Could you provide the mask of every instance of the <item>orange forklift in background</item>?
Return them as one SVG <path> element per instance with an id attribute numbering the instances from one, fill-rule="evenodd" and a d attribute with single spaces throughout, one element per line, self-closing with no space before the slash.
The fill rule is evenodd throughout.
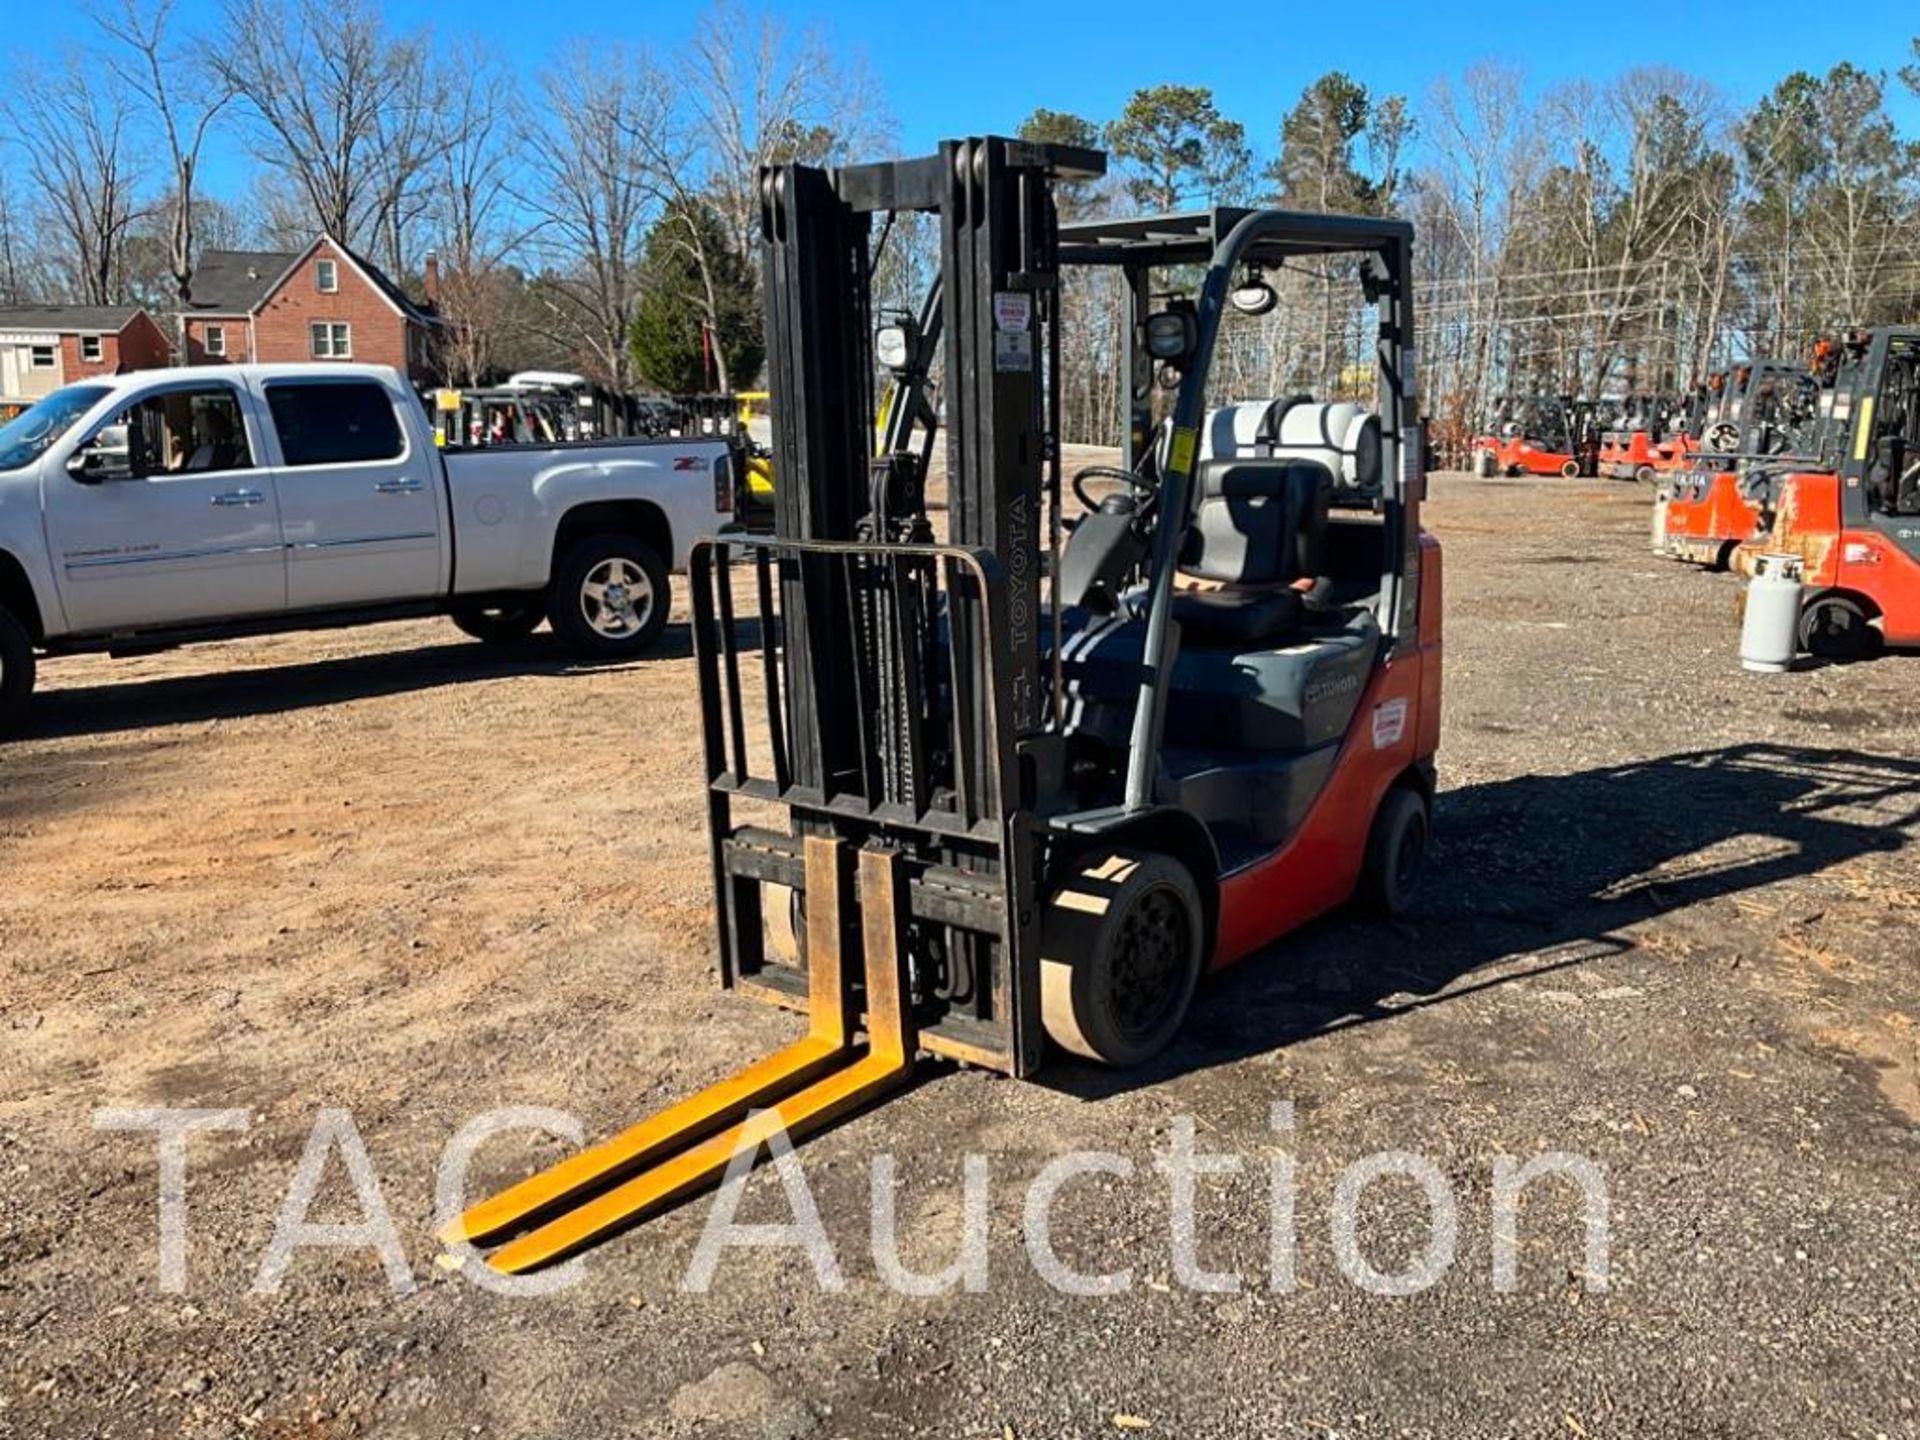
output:
<path id="1" fill-rule="evenodd" d="M 1626 398 L 1619 428 L 1603 433 L 1598 446 L 1597 473 L 1605 477 L 1653 484 L 1661 473 L 1683 467 L 1701 447 L 1693 429 L 1693 407 L 1688 401 L 1642 393 Z"/>
<path id="2" fill-rule="evenodd" d="M 1519 400 L 1504 399 L 1496 405 L 1493 425 L 1471 442 L 1473 472 L 1480 477 L 1529 475 L 1575 478 L 1597 474 L 1599 435 L 1594 402 L 1567 397 L 1534 396 Z"/>
<path id="3" fill-rule="evenodd" d="M 1845 393 L 1836 393 L 1833 431 L 1845 438 L 1826 467 L 1785 473 L 1769 531 L 1741 547 L 1737 564 L 1750 575 L 1759 554 L 1790 554 L 1801 559 L 1805 589 L 1799 635 L 1801 648 L 1824 659 L 1861 659 L 1882 645 L 1920 647 L 1920 327 L 1874 330 L 1856 364 L 1841 365 Z"/>
<path id="4" fill-rule="evenodd" d="M 1825 380 L 1798 361 L 1765 361 L 1741 371 L 1742 383 L 1729 409 L 1707 424 L 1703 450 L 1692 465 L 1663 484 L 1652 519 L 1654 552 L 1718 570 L 1727 568 L 1740 544 L 1766 531 L 1781 475 L 1794 465 L 1818 461 L 1822 454 L 1837 364 L 1826 368 Z"/>

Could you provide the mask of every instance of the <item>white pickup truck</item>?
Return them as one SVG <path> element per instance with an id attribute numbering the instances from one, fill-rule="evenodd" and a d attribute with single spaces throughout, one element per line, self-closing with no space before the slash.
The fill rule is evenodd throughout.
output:
<path id="1" fill-rule="evenodd" d="M 670 605 L 668 570 L 683 569 L 693 540 L 734 523 L 736 462 L 726 441 L 701 437 L 441 451 L 419 399 L 386 367 L 310 364 L 181 368 L 90 380 L 56 391 L 0 431 L 0 728 L 21 715 L 33 687 L 37 656 L 92 651 L 130 653 L 241 635 L 446 612 L 466 632 L 491 643 L 521 639 L 546 618 L 563 643 L 587 656 L 611 658 L 645 651 L 658 639 Z"/>

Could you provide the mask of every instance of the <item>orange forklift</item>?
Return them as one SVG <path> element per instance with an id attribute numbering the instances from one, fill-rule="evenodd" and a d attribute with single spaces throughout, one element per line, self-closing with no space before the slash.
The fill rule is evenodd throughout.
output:
<path id="1" fill-rule="evenodd" d="M 1816 656 L 1838 660 L 1863 659 L 1881 646 L 1920 647 L 1920 328 L 1882 328 L 1871 333 L 1853 364 L 1843 364 L 1832 429 L 1843 437 L 1826 464 L 1783 474 L 1769 531 L 1741 546 L 1737 564 L 1748 575 L 1762 554 L 1789 554 L 1801 560 L 1804 591 L 1799 636 L 1801 648 Z"/>
<path id="2" fill-rule="evenodd" d="M 1357 898 L 1391 914 L 1405 904 L 1426 847 L 1441 719 L 1441 550 L 1422 527 L 1424 431 L 1416 391 L 1412 227 L 1396 219 L 1233 208 L 1060 224 L 1054 186 L 1104 172 L 1100 152 L 990 138 L 949 141 L 924 158 L 825 169 L 787 163 L 759 177 L 776 488 L 773 536 L 729 535 L 697 546 L 691 578 L 721 974 L 727 987 L 806 1013 L 804 1039 L 468 1212 L 443 1234 L 511 1273 L 556 1261 L 718 1182 L 736 1156 L 826 1127 L 904 1085 L 923 1053 L 1027 1077 L 1065 1053 L 1112 1066 L 1140 1065 L 1173 1040 L 1203 975 L 1256 954 L 1307 921 Z M 1264 315 L 1280 302 L 1265 276 L 1292 266 L 1351 278 L 1374 327 L 1376 409 L 1295 398 L 1239 405 L 1210 392 L 1210 366 L 1228 309 Z M 1063 275 L 1109 273 L 1130 309 L 1116 428 L 1120 462 L 1063 475 Z M 871 285 L 895 215 L 930 214 L 941 238 L 935 283 L 917 312 L 876 314 Z M 937 438 L 947 455 L 947 540 L 936 541 L 924 483 Z M 924 403 L 934 358 L 944 353 L 944 407 Z M 877 391 L 903 390 L 876 445 Z"/>
<path id="3" fill-rule="evenodd" d="M 1683 466 L 1701 447 L 1691 427 L 1689 402 L 1669 397 L 1641 393 L 1626 398 L 1618 427 L 1601 434 L 1595 470 L 1603 477 L 1655 484 L 1660 474 Z"/>
<path id="4" fill-rule="evenodd" d="M 1472 471 L 1482 478 L 1528 475 L 1573 478 L 1596 475 L 1600 440 L 1594 403 L 1572 397 L 1533 396 L 1516 401 L 1504 398 L 1496 404 L 1491 426 L 1471 441 Z"/>
<path id="5" fill-rule="evenodd" d="M 1652 516 L 1654 552 L 1717 570 L 1726 570 L 1740 545 L 1765 531 L 1781 476 L 1795 465 L 1817 460 L 1827 437 L 1825 427 L 1836 368 L 1827 368 L 1825 387 L 1819 375 L 1797 361 L 1766 361 L 1740 370 L 1731 415 L 1723 413 L 1710 421 L 1703 437 L 1704 448 L 1691 465 L 1663 482 Z"/>

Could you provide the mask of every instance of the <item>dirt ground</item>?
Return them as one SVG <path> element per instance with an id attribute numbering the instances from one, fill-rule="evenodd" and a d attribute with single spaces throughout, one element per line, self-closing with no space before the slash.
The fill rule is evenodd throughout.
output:
<path id="1" fill-rule="evenodd" d="M 499 1105 L 557 1106 L 599 1135 L 795 1035 L 795 1020 L 717 991 L 692 667 L 683 623 L 656 659 L 612 671 L 573 668 L 544 639 L 502 654 L 430 622 L 49 666 L 36 729 L 0 750 L 0 1434 L 11 1436 L 776 1437 L 1699 1436 L 1920 1435 L 1920 994 L 1915 842 L 1920 836 L 1920 659 L 1754 678 L 1736 664 L 1735 581 L 1653 560 L 1633 487 L 1442 478 L 1428 518 L 1447 546 L 1448 678 L 1436 854 L 1418 913 L 1395 927 L 1335 916 L 1205 989 L 1185 1038 L 1151 1073 L 1118 1079 L 1063 1064 L 1040 1085 L 946 1071 L 799 1152 L 845 1282 L 829 1291 L 793 1250 L 730 1251 L 706 1295 L 681 1288 L 710 1209 L 698 1201 L 589 1255 L 581 1283 L 545 1300 L 494 1297 L 433 1264 L 433 1177 L 443 1146 L 468 1118 Z M 1346 1167 L 1384 1149 L 1426 1156 L 1458 1194 L 1458 1260 L 1431 1289 L 1393 1298 L 1351 1284 L 1328 1230 L 1335 1186 Z M 411 1292 L 396 1294 L 371 1249 L 298 1251 L 277 1294 L 250 1293 L 309 1133 L 327 1109 L 350 1111 L 405 1251 Z M 988 1288 L 917 1299 L 886 1287 L 872 1255 L 866 1199 L 873 1156 L 897 1159 L 904 1258 L 933 1271 L 956 1253 L 965 1153 L 990 1163 Z M 1565 1151 L 1602 1166 L 1611 1209 L 1608 1288 L 1591 1289 L 1571 1192 L 1543 1183 L 1524 1208 L 1517 1287 L 1492 1285 L 1492 1165 Z M 251 1128 L 191 1140 L 186 1291 L 159 1289 L 154 1137 L 95 1129 L 101 1107 L 241 1107 Z M 1028 1187 L 1048 1162 L 1077 1148 L 1117 1151 L 1137 1175 L 1082 1177 L 1059 1194 L 1054 1241 L 1085 1272 L 1132 1268 L 1125 1294 L 1068 1297 L 1039 1279 L 1020 1238 Z M 1174 1275 L 1167 1182 L 1152 1168 L 1182 1115 L 1245 1172 L 1201 1182 L 1200 1261 L 1246 1277 L 1237 1293 L 1195 1294 Z M 1420 1192 L 1391 1179 L 1368 1191 L 1360 1240 L 1373 1266 L 1402 1270 L 1430 1236 Z M 1269 1161 L 1296 1159 L 1296 1287 L 1270 1286 Z M 564 1142 L 510 1134 L 483 1150 L 475 1188 L 564 1153 Z M 357 1218 L 345 1166 L 333 1156 L 313 1218 Z M 750 1184 L 744 1218 L 787 1216 L 777 1175 Z M 1291 1133 L 1269 1126 L 1276 1101 L 1293 1103 Z"/>

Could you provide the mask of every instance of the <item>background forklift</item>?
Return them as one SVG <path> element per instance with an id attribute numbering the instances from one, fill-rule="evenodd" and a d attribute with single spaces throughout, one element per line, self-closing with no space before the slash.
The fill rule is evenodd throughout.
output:
<path id="1" fill-rule="evenodd" d="M 1818 460 L 1826 440 L 1824 427 L 1832 392 L 1801 362 L 1775 360 L 1745 368 L 1731 411 L 1711 420 L 1702 437 L 1702 449 L 1689 469 L 1674 473 L 1659 489 L 1652 517 L 1654 552 L 1719 570 L 1727 569 L 1739 545 L 1766 530 L 1780 479 L 1794 464 Z"/>
<path id="2" fill-rule="evenodd" d="M 1617 427 L 1601 433 L 1595 470 L 1603 477 L 1653 484 L 1663 472 L 1682 466 L 1699 448 L 1698 437 L 1689 429 L 1689 403 L 1684 399 L 1645 393 L 1626 396 Z"/>
<path id="3" fill-rule="evenodd" d="M 558 1259 L 707 1185 L 778 1129 L 798 1137 L 905 1083 L 921 1050 L 1024 1077 L 1039 1071 L 1053 1046 L 1112 1065 L 1140 1064 L 1172 1040 L 1203 972 L 1237 961 L 1357 894 L 1391 913 L 1404 904 L 1426 846 L 1440 718 L 1440 548 L 1421 531 L 1423 432 L 1417 416 L 1410 226 L 1396 220 L 1230 209 L 1059 226 L 1052 186 L 1103 172 L 1101 153 L 992 138 L 948 142 L 924 158 L 834 169 L 784 165 L 761 176 L 769 370 L 775 408 L 776 535 L 724 537 L 699 548 L 693 578 L 722 973 L 727 986 L 807 1011 L 806 1039 L 476 1208 L 445 1232 L 450 1242 L 505 1242 L 488 1260 L 508 1272 Z M 1297 399 L 1209 408 L 1208 367 L 1230 307 L 1261 314 L 1278 300 L 1261 276 L 1290 266 L 1351 278 L 1377 317 L 1378 413 Z M 1085 267 L 1116 272 L 1132 301 L 1120 465 L 1062 474 L 1062 273 Z M 939 217 L 939 279 L 917 315 L 875 317 L 871 292 L 878 250 L 900 210 Z M 925 493 L 936 435 L 926 376 L 942 352 L 949 536 L 936 544 Z M 769 943 L 774 907 L 790 907 L 801 943 L 791 964 Z M 877 395 L 888 382 L 904 391 L 874 454 Z"/>
<path id="4" fill-rule="evenodd" d="M 1529 475 L 1571 478 L 1597 474 L 1600 435 L 1596 422 L 1597 408 L 1594 402 L 1563 396 L 1538 395 L 1518 400 L 1503 400 L 1497 404 L 1491 429 L 1471 441 L 1473 472 L 1480 477 Z"/>
<path id="5" fill-rule="evenodd" d="M 1843 437 L 1823 466 L 1784 473 L 1769 532 L 1741 547 L 1740 568 L 1749 574 L 1760 554 L 1792 554 L 1802 560 L 1805 591 L 1799 637 L 1802 648 L 1820 657 L 1844 660 L 1863 658 L 1883 643 L 1901 647 L 1920 646 L 1920 328 L 1884 328 L 1863 337 L 1854 363 L 1842 363 L 1835 402 L 1836 430 Z"/>

